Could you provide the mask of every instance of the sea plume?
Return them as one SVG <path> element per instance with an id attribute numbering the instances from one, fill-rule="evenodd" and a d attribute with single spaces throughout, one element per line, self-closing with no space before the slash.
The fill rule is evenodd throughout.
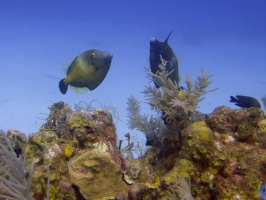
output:
<path id="1" fill-rule="evenodd" d="M 164 125 L 162 120 L 160 118 L 154 117 L 153 116 L 149 117 L 146 115 L 141 115 L 140 110 L 141 112 L 140 103 L 135 97 L 131 96 L 128 100 L 127 102 L 128 106 L 127 111 L 128 109 L 128 125 L 130 129 L 136 129 L 140 131 L 146 135 L 147 140 L 146 144 L 148 145 L 152 144 L 157 145 L 159 144 L 159 131 L 161 131 Z"/>
<path id="2" fill-rule="evenodd" d="M 211 75 L 207 74 L 202 68 L 201 73 L 197 78 L 197 80 L 193 83 L 192 79 L 188 76 L 187 76 L 184 87 L 180 87 L 177 83 L 167 77 L 173 72 L 168 72 L 166 69 L 166 62 L 162 57 L 161 59 L 162 62 L 159 66 L 160 70 L 158 70 L 156 74 L 152 73 L 150 69 L 146 68 L 149 77 L 157 83 L 161 88 L 157 88 L 154 86 L 148 86 L 144 91 L 148 103 L 153 109 L 162 113 L 162 118 L 167 126 L 172 130 L 177 131 L 182 128 L 189 124 L 191 118 L 196 111 L 198 107 L 199 102 L 205 98 L 203 96 L 207 93 L 215 90 L 216 89 L 207 91 L 207 87 L 212 83 L 210 80 Z"/>

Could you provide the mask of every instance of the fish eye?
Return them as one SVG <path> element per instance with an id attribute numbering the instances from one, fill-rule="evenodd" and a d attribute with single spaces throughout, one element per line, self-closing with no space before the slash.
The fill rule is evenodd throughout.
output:
<path id="1" fill-rule="evenodd" d="M 91 53 L 91 57 L 95 57 L 95 53 Z"/>

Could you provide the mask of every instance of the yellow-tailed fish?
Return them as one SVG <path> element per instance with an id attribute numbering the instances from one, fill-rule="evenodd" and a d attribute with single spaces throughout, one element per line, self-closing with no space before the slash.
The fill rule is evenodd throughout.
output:
<path id="1" fill-rule="evenodd" d="M 72 86 L 79 88 L 87 88 L 92 91 L 93 90 L 99 86 L 106 76 L 110 67 L 112 59 L 113 56 L 111 52 L 92 49 L 92 50 L 85 51 L 85 52 L 75 58 L 70 65 L 67 70 L 67 77 L 59 81 L 59 88 L 62 94 L 66 94 L 69 85 Z"/>

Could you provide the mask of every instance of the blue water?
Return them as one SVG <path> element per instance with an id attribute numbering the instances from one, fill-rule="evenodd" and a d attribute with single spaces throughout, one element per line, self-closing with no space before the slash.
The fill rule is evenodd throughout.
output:
<path id="1" fill-rule="evenodd" d="M 266 93 L 266 1 L 262 0 L 251 1 L 247 0 L 217 0 L 213 1 L 201 0 L 168 0 L 160 1 L 152 0 L 136 1 L 125 0 L 69 1 L 58 0 L 54 1 L 0 1 L 0 58 L 1 74 L 0 83 L 1 87 L 0 100 L 0 130 L 17 129 L 27 134 L 37 132 L 39 126 L 46 121 L 38 119 L 45 119 L 49 113 L 48 106 L 61 100 L 72 106 L 81 101 L 91 102 L 94 98 L 106 105 L 111 105 L 117 109 L 121 121 L 117 121 L 117 132 L 121 139 L 128 132 L 138 134 L 129 130 L 127 126 L 127 98 L 133 95 L 142 102 L 142 113 L 152 113 L 149 108 L 142 93 L 144 86 L 151 84 L 146 78 L 144 66 L 149 66 L 149 40 L 154 37 L 161 41 L 165 40 L 170 31 L 174 30 L 169 42 L 179 59 L 179 66 L 182 79 L 181 84 L 189 73 L 194 81 L 203 66 L 208 73 L 213 75 L 210 89 L 219 87 L 220 89 L 207 95 L 205 100 L 200 104 L 200 111 L 210 113 L 218 106 L 224 105 L 236 108 L 233 104 L 229 104 L 229 96 L 238 94 L 251 96 L 260 100 Z M 66 76 L 63 69 L 74 57 L 89 49 L 94 49 L 113 51 L 114 55 L 110 70 L 102 84 L 94 91 L 89 91 L 84 94 L 77 94 L 70 89 L 66 95 L 62 95 L 58 88 L 58 81 Z M 100 107 L 95 103 L 93 107 Z"/>

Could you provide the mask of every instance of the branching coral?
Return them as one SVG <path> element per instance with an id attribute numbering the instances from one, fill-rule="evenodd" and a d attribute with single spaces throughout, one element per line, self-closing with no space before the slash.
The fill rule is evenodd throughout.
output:
<path id="1" fill-rule="evenodd" d="M 2 167 L 1 165 L 1 169 L 4 173 L 4 174 L 0 176 L 0 187 L 4 190 L 6 194 L 4 195 L 1 194 L 0 197 L 2 197 L 6 199 L 12 199 L 29 200 L 33 199 L 31 191 L 31 186 L 33 175 L 34 167 L 34 163 L 29 173 L 28 181 L 25 176 L 25 172 L 26 154 L 22 157 L 17 158 L 17 156 L 9 142 L 4 132 L 1 131 L 0 133 L 3 137 L 7 146 L 7 148 L 2 144 L 0 144 L 0 148 L 2 152 L 2 154 L 0 158 L 1 163 L 3 163 Z"/>

